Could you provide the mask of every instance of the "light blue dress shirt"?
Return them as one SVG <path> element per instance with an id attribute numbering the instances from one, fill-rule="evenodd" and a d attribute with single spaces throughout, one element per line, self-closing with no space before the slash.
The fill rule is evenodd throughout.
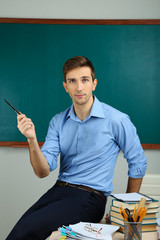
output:
<path id="1" fill-rule="evenodd" d="M 133 178 L 140 178 L 144 176 L 147 165 L 147 161 L 140 143 L 140 141 L 134 126 L 127 115 L 104 103 L 102 103 L 94 96 L 94 102 L 89 116 L 85 120 L 81 121 L 75 114 L 73 105 L 65 111 L 54 116 L 50 122 L 46 140 L 41 150 L 48 162 L 51 171 L 57 168 L 57 158 L 60 152 L 60 170 L 58 180 L 60 180 L 75 184 L 79 184 L 91 187 L 104 193 L 108 197 L 113 190 L 112 179 L 113 181 L 114 170 L 119 152 L 121 149 L 123 151 L 124 155 L 128 162 L 128 175 Z"/>

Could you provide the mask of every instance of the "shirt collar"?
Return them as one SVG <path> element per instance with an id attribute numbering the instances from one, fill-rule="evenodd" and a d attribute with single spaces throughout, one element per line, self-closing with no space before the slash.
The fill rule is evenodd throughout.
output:
<path id="1" fill-rule="evenodd" d="M 94 96 L 94 100 L 91 110 L 90 114 L 88 118 L 93 117 L 101 118 L 105 118 L 104 112 L 102 106 L 101 102 Z M 69 117 L 74 120 L 77 120 L 78 118 L 75 113 L 74 110 L 73 104 L 72 104 L 69 111 L 67 115 L 67 118 L 69 118 Z"/>
<path id="2" fill-rule="evenodd" d="M 97 96 L 94 96 L 94 102 L 92 106 L 91 113 L 90 111 L 90 116 L 101 118 L 105 118 L 104 112 L 102 106 L 101 102 L 95 97 Z"/>
<path id="3" fill-rule="evenodd" d="M 74 121 L 76 117 L 76 113 L 75 115 L 73 104 L 72 104 L 66 118 L 68 119 L 69 117 L 73 119 Z"/>

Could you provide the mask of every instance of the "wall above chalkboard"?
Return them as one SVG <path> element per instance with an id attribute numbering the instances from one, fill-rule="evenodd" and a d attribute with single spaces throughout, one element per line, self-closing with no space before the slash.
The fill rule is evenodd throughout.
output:
<path id="1" fill-rule="evenodd" d="M 128 114 L 136 127 L 142 144 L 160 144 L 160 113 L 159 109 L 160 97 L 160 21 L 148 20 L 145 25 L 143 20 L 138 22 L 133 20 L 118 21 L 113 21 L 108 22 L 97 20 L 85 20 L 76 20 L 71 20 L 66 24 L 65 20 L 56 20 L 56 22 L 44 22 L 47 20 L 32 20 L 32 24 L 27 20 L 22 19 L 16 20 L 0 19 L 0 31 L 1 35 L 0 42 L 0 131 L 0 146 L 8 145 L 8 142 L 18 142 L 18 145 L 26 139 L 18 132 L 15 112 L 8 107 L 2 98 L 6 98 L 15 108 L 24 113 L 33 120 L 36 128 L 38 141 L 44 142 L 49 122 L 54 115 L 59 112 L 64 110 L 71 105 L 71 100 L 66 94 L 62 84 L 63 81 L 62 68 L 65 61 L 72 56 L 82 55 L 87 57 L 94 63 L 98 85 L 95 94 L 100 100 Z"/>

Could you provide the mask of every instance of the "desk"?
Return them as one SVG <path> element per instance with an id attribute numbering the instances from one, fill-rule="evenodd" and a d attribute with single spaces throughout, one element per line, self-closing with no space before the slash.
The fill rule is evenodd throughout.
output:
<path id="1" fill-rule="evenodd" d="M 147 233 L 142 233 L 142 240 L 158 240 L 158 232 L 149 232 Z M 113 240 L 124 240 L 124 234 L 120 233 L 121 232 L 117 232 L 113 234 Z M 53 232 L 49 239 L 50 240 L 57 240 L 58 236 L 60 236 L 60 233 L 58 231 L 54 231 L 56 232 Z"/>
<path id="2" fill-rule="evenodd" d="M 158 232 L 149 232 L 147 233 L 142 233 L 142 240 L 158 240 Z M 124 240 L 124 234 L 120 233 L 121 232 L 117 232 L 113 234 L 113 240 Z"/>

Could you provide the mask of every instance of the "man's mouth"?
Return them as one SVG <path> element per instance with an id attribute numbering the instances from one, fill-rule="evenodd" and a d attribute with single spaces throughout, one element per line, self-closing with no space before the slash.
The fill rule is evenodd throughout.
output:
<path id="1" fill-rule="evenodd" d="M 75 96 L 78 98 L 82 98 L 86 95 L 84 94 L 76 94 Z"/>

